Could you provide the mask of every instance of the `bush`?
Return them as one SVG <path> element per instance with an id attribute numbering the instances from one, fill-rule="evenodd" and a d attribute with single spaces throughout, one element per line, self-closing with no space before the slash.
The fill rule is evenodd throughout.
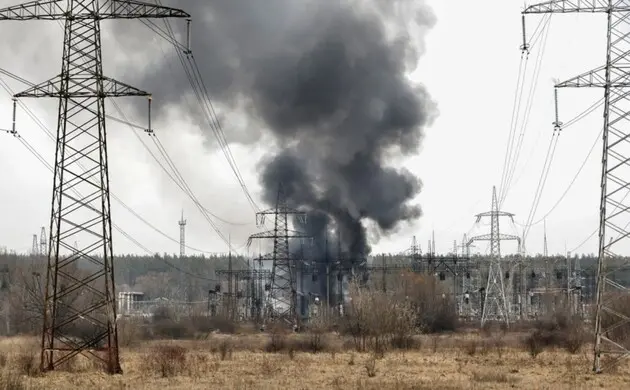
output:
<path id="1" fill-rule="evenodd" d="M 155 321 L 152 326 L 152 331 L 153 337 L 161 339 L 170 339 L 177 340 L 189 338 L 193 336 L 192 330 L 185 324 L 176 321 L 172 319 L 160 319 Z"/>
<path id="2" fill-rule="evenodd" d="M 529 353 L 532 358 L 536 358 L 541 352 L 543 352 L 546 340 L 541 331 L 536 331 L 531 334 L 523 339 L 523 345 Z"/>
<path id="3" fill-rule="evenodd" d="M 221 360 L 226 360 L 226 358 L 232 359 L 231 358 L 233 349 L 231 344 L 229 340 L 224 340 L 220 343 L 219 348 Z"/>
<path id="4" fill-rule="evenodd" d="M 381 291 L 370 291 L 363 289 L 356 285 L 351 285 L 350 294 L 352 299 L 346 309 L 346 314 L 342 319 L 340 325 L 341 333 L 353 337 L 355 348 L 359 351 L 364 351 L 369 348 L 380 353 L 384 353 L 393 338 L 399 341 L 408 340 L 413 334 L 415 330 L 415 315 L 409 301 L 396 299 L 394 295 L 385 293 Z"/>
<path id="5" fill-rule="evenodd" d="M 327 346 L 327 340 L 325 335 L 318 332 L 308 334 L 306 346 L 308 351 L 315 354 L 316 353 L 325 351 Z"/>
<path id="6" fill-rule="evenodd" d="M 368 377 L 372 377 L 376 376 L 376 361 L 375 357 L 372 357 L 366 362 L 365 367 Z"/>
<path id="7" fill-rule="evenodd" d="M 476 340 L 469 340 L 464 343 L 464 349 L 466 353 L 470 356 L 474 356 L 476 354 L 478 346 L 478 341 Z"/>
<path id="8" fill-rule="evenodd" d="M 119 346 L 124 347 L 131 347 L 136 345 L 140 342 L 147 339 L 150 335 L 148 332 L 149 328 L 141 321 L 134 320 L 128 319 L 123 319 L 118 322 L 118 338 Z"/>
<path id="9" fill-rule="evenodd" d="M 570 315 L 566 312 L 557 312 L 548 317 L 535 323 L 535 331 L 529 336 L 535 339 L 537 343 L 543 347 L 560 347 L 565 349 L 570 353 L 574 354 L 578 352 L 586 342 L 588 338 L 587 334 L 584 329 L 584 325 L 580 317 Z"/>
<path id="10" fill-rule="evenodd" d="M 272 332 L 266 345 L 265 346 L 265 351 L 271 353 L 277 353 L 282 351 L 287 348 L 287 338 L 285 333 L 279 332 Z"/>
<path id="11" fill-rule="evenodd" d="M 150 354 L 148 354 L 146 361 L 150 366 L 150 368 L 158 372 L 163 378 L 175 376 L 185 368 L 186 364 L 186 360 L 187 350 L 181 346 L 171 345 L 162 345 L 154 348 Z"/>

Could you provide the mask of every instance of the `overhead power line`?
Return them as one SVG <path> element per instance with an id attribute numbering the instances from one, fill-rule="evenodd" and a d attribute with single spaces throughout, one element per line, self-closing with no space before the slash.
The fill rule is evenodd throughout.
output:
<path id="1" fill-rule="evenodd" d="M 210 215 L 218 220 L 228 224 L 243 226 L 248 224 L 238 224 L 225 220 L 210 212 L 207 208 L 203 207 L 190 191 L 185 189 L 168 171 L 133 129 L 139 129 L 146 130 L 146 128 L 132 123 L 125 118 L 121 119 L 110 115 L 106 115 L 107 118 L 127 125 L 131 128 L 134 135 L 138 138 L 145 148 L 172 181 L 185 193 L 193 198 L 198 207 L 202 207 L 205 213 Z M 20 99 L 17 103 L 47 136 L 53 141 L 56 139 L 53 134 L 48 128 Z M 174 242 L 179 242 L 178 240 L 168 235 L 140 216 L 137 212 L 133 211 L 133 215 L 139 219 L 149 227 Z M 35 84 L 4 69 L 0 68 L 0 73 L 30 86 Z M 4 80 L 0 77 L 0 84 L 7 93 L 12 96 L 13 91 Z M 186 247 L 191 250 L 207 254 L 216 254 L 217 252 L 208 251 L 186 245 Z M 132 209 L 128 206 L 118 197 L 111 192 L 112 197 L 126 209 L 132 211 Z M 114 100 L 110 100 L 121 116 L 125 115 Z M 225 238 L 213 222 L 209 221 L 218 234 L 227 242 Z M 35 156 L 39 159 L 39 153 Z M 171 161 L 172 167 L 175 164 Z"/>

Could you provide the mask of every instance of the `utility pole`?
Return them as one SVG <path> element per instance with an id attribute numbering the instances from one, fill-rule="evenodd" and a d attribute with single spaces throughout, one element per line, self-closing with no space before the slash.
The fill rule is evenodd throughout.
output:
<path id="1" fill-rule="evenodd" d="M 105 99 L 109 97 L 136 96 L 149 96 L 149 94 L 103 75 L 103 59 L 101 47 L 101 21 L 116 19 L 161 18 L 173 17 L 190 18 L 184 11 L 133 0 L 40 0 L 0 9 L 0 20 L 43 20 L 64 21 L 65 27 L 61 73 L 55 77 L 14 96 L 15 99 L 30 97 L 38 98 L 46 97 L 59 99 L 57 138 L 48 255 L 48 263 L 41 348 L 41 370 L 53 370 L 80 353 L 103 360 L 110 374 L 121 373 L 118 348 L 112 238 L 105 117 Z M 69 273 L 67 268 L 81 258 L 87 258 L 98 267 L 96 272 L 85 277 Z M 91 294 L 94 302 L 86 308 L 67 303 L 66 295 L 78 290 Z M 95 327 L 88 340 L 70 337 L 69 330 L 78 322 L 85 323 L 86 319 Z M 83 244 L 77 254 L 72 254 L 72 243 L 77 239 Z M 59 317 L 62 312 L 71 313 L 63 318 Z M 92 352 L 98 349 L 105 353 L 99 354 Z"/>
<path id="2" fill-rule="evenodd" d="M 476 217 L 478 222 L 485 217 L 490 217 L 491 221 L 491 233 L 473 237 L 469 240 L 468 245 L 472 244 L 475 241 L 490 241 L 491 252 L 489 261 L 488 276 L 482 312 L 481 323 L 482 327 L 488 321 L 499 321 L 504 323 L 509 326 L 509 320 L 511 301 L 511 296 L 506 293 L 504 282 L 504 275 L 509 280 L 510 273 L 503 274 L 501 263 L 500 241 L 505 240 L 514 240 L 518 242 L 520 248 L 521 239 L 517 236 L 511 235 L 501 234 L 500 231 L 499 221 L 500 217 L 507 217 L 513 220 L 514 214 L 499 210 L 495 186 L 493 188 L 491 211 L 479 214 Z"/>
<path id="3" fill-rule="evenodd" d="M 272 259 L 273 263 L 272 269 L 270 290 L 268 296 L 269 305 L 276 308 L 278 317 L 295 327 L 299 327 L 299 316 L 297 312 L 296 259 L 290 252 L 289 243 L 289 238 L 310 238 L 307 234 L 289 229 L 288 215 L 294 215 L 306 223 L 306 214 L 288 206 L 283 184 L 279 184 L 275 208 L 264 211 L 258 212 L 256 216 L 258 226 L 263 226 L 267 215 L 273 215 L 275 220 L 273 230 L 255 234 L 250 236 L 247 243 L 248 248 L 254 239 L 272 239 L 274 244 Z"/>
<path id="4" fill-rule="evenodd" d="M 184 218 L 184 213 L 182 209 L 181 217 L 180 221 L 178 223 L 180 227 L 180 258 L 186 257 L 185 256 L 185 246 L 186 248 L 185 241 L 185 229 L 187 221 Z"/>
<path id="5" fill-rule="evenodd" d="M 593 369 L 596 373 L 602 371 L 601 358 L 604 353 L 615 357 L 614 362 L 630 355 L 630 351 L 614 329 L 627 324 L 627 317 L 614 309 L 614 302 L 630 294 L 627 284 L 620 282 L 619 272 L 622 268 L 617 251 L 622 250 L 630 240 L 630 201 L 627 197 L 630 183 L 630 168 L 626 162 L 630 156 L 626 146 L 630 131 L 628 88 L 630 84 L 630 72 L 628 64 L 630 60 L 630 35 L 628 31 L 630 11 L 630 0 L 607 0 L 561 1 L 548 1 L 527 7 L 522 13 L 524 18 L 528 14 L 578 13 L 601 14 L 607 18 L 606 38 L 606 57 L 604 65 L 557 84 L 556 88 L 596 87 L 604 89 L 603 136 L 603 145 L 600 190 L 600 207 L 596 310 L 594 331 L 595 335 Z M 606 312 L 606 322 L 602 321 Z"/>

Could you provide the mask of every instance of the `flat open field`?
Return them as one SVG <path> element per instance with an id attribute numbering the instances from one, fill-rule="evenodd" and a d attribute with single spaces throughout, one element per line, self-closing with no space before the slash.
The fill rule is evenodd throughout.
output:
<path id="1" fill-rule="evenodd" d="M 562 349 L 546 350 L 534 358 L 520 344 L 518 334 L 484 337 L 476 335 L 424 336 L 417 338 L 414 347 L 406 350 L 390 349 L 382 355 L 352 352 L 347 342 L 334 335 L 325 335 L 321 353 L 309 352 L 308 335 L 290 335 L 278 344 L 279 352 L 269 352 L 269 334 L 247 335 L 212 335 L 207 340 L 150 342 L 122 349 L 123 376 L 108 376 L 86 359 L 80 356 L 62 371 L 44 374 L 37 373 L 37 340 L 28 338 L 6 338 L 0 340 L 0 389 L 313 389 L 583 389 L 602 388 L 619 389 L 630 388 L 630 366 L 627 360 L 610 372 L 597 375 L 590 373 L 592 357 L 589 345 L 574 355 Z"/>

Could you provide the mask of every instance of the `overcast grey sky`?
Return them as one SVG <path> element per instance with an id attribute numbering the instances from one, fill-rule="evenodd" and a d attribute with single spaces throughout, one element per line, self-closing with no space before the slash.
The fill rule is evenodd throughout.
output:
<path id="1" fill-rule="evenodd" d="M 424 51 L 410 80 L 424 85 L 439 108 L 439 116 L 426 131 L 418 156 L 392 159 L 391 164 L 405 166 L 420 177 L 424 186 L 416 201 L 425 213 L 413 226 L 401 226 L 397 233 L 373 241 L 374 251 L 398 252 L 408 247 L 414 234 L 424 250 L 434 228 L 438 253 L 448 251 L 466 232 L 471 235 L 489 233 L 489 225 L 473 225 L 475 214 L 490 209 L 492 186 L 500 184 L 521 52 L 521 0 L 488 0 L 483 2 L 427 0 L 437 23 L 417 40 L 424 41 Z M 537 82 L 533 83 L 531 75 L 541 41 L 531 49 L 524 92 L 537 85 L 520 158 L 503 210 L 515 213 L 517 225 L 503 223 L 502 231 L 513 235 L 520 231 L 529 213 L 553 129 L 553 81 L 567 79 L 602 64 L 605 58 L 605 19 L 603 15 L 553 15 Z M 152 224 L 176 240 L 179 236 L 178 221 L 182 207 L 187 217 L 187 244 L 207 251 L 226 252 L 226 248 L 193 205 L 153 160 L 130 128 L 109 121 L 111 191 Z M 206 208 L 234 225 L 217 221 L 217 225 L 240 248 L 249 234 L 257 232 L 254 215 L 222 153 L 208 150 L 208 141 L 191 116 L 172 106 L 165 106 L 156 116 L 156 131 L 180 171 Z M 18 141 L 4 134 L 0 139 L 0 245 L 23 252 L 30 248 L 31 236 L 49 223 L 52 176 Z M 0 22 L 0 66 L 32 81 L 42 81 L 59 73 L 62 28 L 55 22 Z M 562 202 L 546 217 L 550 253 L 574 249 L 596 229 L 598 217 L 600 145 L 599 141 L 582 172 Z M 549 176 L 534 221 L 538 221 L 556 203 L 573 178 L 601 129 L 601 108 L 561 133 Z M 105 69 L 107 74 L 143 89 L 133 72 L 127 70 L 130 62 L 141 69 L 148 64 L 175 57 L 174 49 L 168 43 L 147 33 L 146 45 L 138 49 L 111 34 L 120 23 L 134 23 L 143 28 L 139 21 L 124 21 L 104 28 Z M 178 243 L 168 240 L 145 225 L 114 201 L 113 221 L 153 252 L 178 253 Z M 250 191 L 259 201 L 258 164 L 268 144 L 263 141 L 247 145 L 232 144 L 232 151 Z M 560 90 L 560 119 L 566 122 L 601 98 L 602 90 Z M 18 112 L 18 131 L 52 163 L 54 145 L 23 111 Z M 51 131 L 55 130 L 56 101 L 24 101 Z M 231 131 L 241 134 L 250 130 L 251 123 L 241 115 L 226 113 L 224 129 L 229 139 Z M 542 252 L 543 223 L 532 226 L 526 245 L 530 252 Z M 10 128 L 11 97 L 2 91 L 0 95 L 0 128 Z M 118 253 L 144 252 L 119 234 L 115 233 L 114 251 Z M 120 105 L 133 122 L 143 125 L 147 118 L 135 112 L 127 100 L 120 100 Z M 596 234 L 577 251 L 596 252 Z M 542 17 L 531 16 L 527 19 L 530 35 Z M 154 143 L 139 130 L 138 134 L 156 154 Z M 17 92 L 25 87 L 2 77 Z M 0 6 L 14 4 L 14 0 L 0 0 Z M 504 251 L 513 251 L 516 246 L 507 244 Z M 118 116 L 109 104 L 108 113 Z M 476 249 L 485 252 L 485 244 Z M 193 42 L 205 39 L 195 36 Z"/>

